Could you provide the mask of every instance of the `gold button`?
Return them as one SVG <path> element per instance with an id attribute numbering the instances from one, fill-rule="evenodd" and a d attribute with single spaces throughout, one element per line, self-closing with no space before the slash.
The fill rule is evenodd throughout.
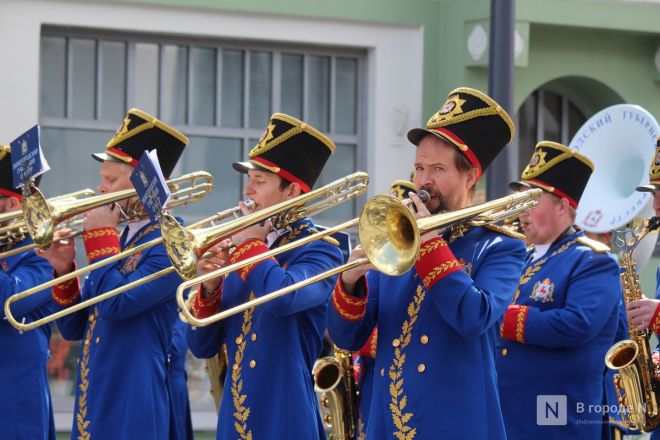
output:
<path id="1" fill-rule="evenodd" d="M 232 368 L 234 371 L 238 369 L 238 364 L 233 364 Z"/>
<path id="2" fill-rule="evenodd" d="M 93 322 L 94 320 L 94 316 L 92 315 L 90 315 L 88 319 L 89 319 L 90 322 Z"/>
<path id="3" fill-rule="evenodd" d="M 243 340 L 242 336 L 238 336 L 235 341 L 237 345 L 240 345 L 243 341 Z"/>
<path id="4" fill-rule="evenodd" d="M 255 360 L 251 360 L 249 364 L 250 368 L 255 368 L 256 366 L 256 362 Z"/>
<path id="5" fill-rule="evenodd" d="M 426 368 L 424 364 L 419 364 L 418 368 L 418 372 L 421 373 L 423 373 L 424 372 Z"/>
<path id="6" fill-rule="evenodd" d="M 505 348 L 501 350 L 502 357 L 503 356 L 507 356 L 508 352 L 508 349 Z"/>
<path id="7" fill-rule="evenodd" d="M 100 337 L 97 337 L 95 341 L 97 345 L 98 344 L 100 343 Z"/>
<path id="8" fill-rule="evenodd" d="M 398 339 L 394 339 L 392 342 L 392 346 L 395 347 L 399 347 L 400 344 L 400 340 Z"/>
<path id="9" fill-rule="evenodd" d="M 380 371 L 380 375 L 383 376 L 384 376 L 384 369 L 381 369 Z"/>
<path id="10" fill-rule="evenodd" d="M 427 344 L 429 340 L 428 336 L 426 335 L 422 335 L 420 338 L 421 343 L 423 344 Z"/>
<path id="11" fill-rule="evenodd" d="M 256 333 L 252 333 L 251 335 L 251 339 L 254 343 L 257 339 L 257 337 Z"/>

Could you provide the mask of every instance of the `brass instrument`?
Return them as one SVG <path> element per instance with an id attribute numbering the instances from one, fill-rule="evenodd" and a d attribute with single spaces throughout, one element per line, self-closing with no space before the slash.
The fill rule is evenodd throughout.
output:
<path id="1" fill-rule="evenodd" d="M 401 275 L 411 269 L 418 258 L 421 234 L 435 229 L 440 233 L 459 226 L 482 226 L 498 222 L 505 218 L 527 210 L 536 205 L 543 191 L 539 189 L 532 189 L 484 203 L 451 212 L 438 214 L 417 220 L 404 202 L 391 195 L 383 195 L 375 196 L 366 203 L 359 218 L 351 220 L 321 232 L 307 236 L 287 244 L 182 283 L 177 290 L 177 300 L 186 321 L 193 326 L 201 327 L 220 321 L 248 309 L 270 301 L 324 279 L 367 263 L 373 264 L 378 271 L 391 276 Z M 361 258 L 247 302 L 202 319 L 194 317 L 186 306 L 183 297 L 184 291 L 192 286 L 227 274 L 233 271 L 319 239 L 357 225 L 361 245 L 365 252 L 367 258 Z"/>
<path id="2" fill-rule="evenodd" d="M 628 320 L 630 339 L 617 342 L 606 352 L 605 363 L 608 368 L 619 371 L 614 377 L 614 383 L 621 411 L 622 421 L 631 429 L 639 429 L 643 431 L 650 432 L 660 424 L 660 414 L 658 404 L 660 400 L 660 384 L 657 378 L 660 373 L 659 369 L 652 360 L 652 352 L 649 342 L 652 332 L 648 328 L 641 331 Z M 639 233 L 626 240 L 625 247 L 619 258 L 619 264 L 622 269 L 621 278 L 625 305 L 633 301 L 644 297 L 640 284 L 633 257 L 633 252 L 638 243 L 650 232 L 660 227 L 660 217 L 653 217 L 646 222 Z"/>
<path id="3" fill-rule="evenodd" d="M 4 307 L 5 316 L 9 323 L 19 331 L 25 331 L 30 330 L 120 294 L 128 290 L 166 275 L 174 271 L 172 267 L 166 268 L 140 279 L 39 319 L 30 323 L 19 323 L 12 314 L 10 307 L 13 303 L 59 284 L 86 274 L 105 265 L 121 260 L 161 243 L 163 238 L 157 238 L 69 273 L 39 285 L 10 296 L 5 302 Z M 168 181 L 168 185 L 172 188 L 172 195 L 167 204 L 167 208 L 181 207 L 199 200 L 209 193 L 212 188 L 212 176 L 205 172 L 196 172 Z M 57 218 L 44 221 L 52 223 L 65 220 L 72 211 L 77 211 L 70 215 L 76 215 L 88 209 L 92 209 L 118 200 L 135 196 L 135 190 L 131 189 L 92 197 L 81 204 L 86 208 L 79 207 L 69 207 L 61 212 L 55 212 Z M 233 215 L 241 211 L 237 206 L 218 213 L 189 226 L 190 228 L 201 227 Z M 119 193 L 123 194 L 123 198 L 118 198 Z M 182 187 L 185 182 L 190 186 Z M 106 198 L 104 203 L 99 199 Z"/>
<path id="4" fill-rule="evenodd" d="M 7 245 L 18 242 L 23 240 L 28 233 L 24 220 L 22 219 L 23 213 L 22 209 L 0 214 L 0 244 Z M 84 189 L 78 191 L 55 197 L 49 198 L 47 203 L 70 202 L 74 203 L 84 198 L 96 195 L 93 189 Z M 5 258 L 16 253 L 25 251 L 29 249 L 22 249 L 17 252 L 8 252 L 0 253 L 0 259 Z"/>
<path id="5" fill-rule="evenodd" d="M 299 220 L 313 215 L 356 197 L 364 193 L 368 183 L 368 175 L 363 172 L 357 172 L 335 181 L 315 190 L 242 217 L 234 221 L 203 229 L 192 230 L 181 226 L 174 217 L 167 215 L 161 216 L 161 229 L 167 252 L 171 262 L 181 277 L 186 280 L 194 279 L 198 272 L 198 259 L 213 245 L 250 226 L 269 220 L 275 229 L 283 228 Z"/>
<path id="6" fill-rule="evenodd" d="M 352 440 L 357 438 L 358 428 L 358 392 L 355 380 L 351 353 L 334 347 L 334 356 L 319 359 L 315 362 L 312 372 L 315 385 L 315 391 L 322 394 L 319 399 L 322 419 L 324 424 L 331 432 L 330 438 L 334 440 Z"/>
<path id="7" fill-rule="evenodd" d="M 119 201 L 134 198 L 137 194 L 134 188 L 99 195 L 81 200 L 57 200 L 51 203 L 46 199 L 38 188 L 32 185 L 26 189 L 23 202 L 23 217 L 29 233 L 37 246 L 43 249 L 48 249 L 52 243 L 56 225 L 83 212 Z M 167 181 L 172 194 L 165 208 L 176 208 L 193 202 L 202 198 L 212 190 L 213 177 L 208 172 L 195 172 Z M 142 204 L 136 199 L 126 213 L 125 221 L 131 221 L 146 217 Z M 182 187 L 185 183 L 190 186 Z"/>

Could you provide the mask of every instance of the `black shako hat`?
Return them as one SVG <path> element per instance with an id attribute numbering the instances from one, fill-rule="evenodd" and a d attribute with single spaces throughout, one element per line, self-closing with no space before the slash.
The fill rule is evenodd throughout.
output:
<path id="1" fill-rule="evenodd" d="M 291 116 L 280 113 L 276 113 L 271 116 L 267 127 L 256 146 L 249 152 L 249 161 L 233 163 L 233 169 L 246 174 L 249 169 L 263 169 L 274 173 L 289 182 L 296 182 L 300 184 L 302 192 L 310 192 L 328 159 L 335 149 L 334 143 L 325 135 L 311 126 Z"/>
<path id="2" fill-rule="evenodd" d="M 417 190 L 413 182 L 408 181 L 404 180 L 397 180 L 392 183 L 390 190 L 390 194 L 396 197 L 401 200 L 405 200 L 405 199 L 409 198 L 409 193 L 414 192 L 412 193 L 417 193 Z"/>
<path id="3" fill-rule="evenodd" d="M 441 109 L 428 120 L 425 128 L 414 128 L 407 133 L 408 140 L 417 146 L 426 135 L 432 134 L 444 140 L 457 147 L 477 169 L 480 177 L 497 155 L 511 140 L 515 133 L 513 121 L 504 109 L 500 105 L 487 95 L 475 89 L 460 87 L 451 92 Z"/>
<path id="4" fill-rule="evenodd" d="M 171 174 L 188 142 L 188 138 L 183 134 L 167 124 L 139 109 L 133 108 L 128 111 L 121 126 L 117 131 L 114 137 L 107 143 L 105 152 L 91 154 L 95 159 L 101 161 L 110 160 L 136 166 L 144 151 L 156 150 L 158 158 L 164 177 L 168 178 Z"/>
<path id="5" fill-rule="evenodd" d="M 594 164 L 585 156 L 576 151 L 556 142 L 546 141 L 541 141 L 536 146 L 529 163 L 522 173 L 520 181 L 509 183 L 509 189 L 517 190 L 524 186 L 528 188 L 535 187 L 540 188 L 561 198 L 566 198 L 571 206 L 577 208 L 581 197 L 594 170 Z"/>

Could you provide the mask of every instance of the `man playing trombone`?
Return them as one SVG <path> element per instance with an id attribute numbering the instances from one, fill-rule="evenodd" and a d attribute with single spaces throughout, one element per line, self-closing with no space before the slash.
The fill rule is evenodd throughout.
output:
<path id="1" fill-rule="evenodd" d="M 313 364 L 321 350 L 325 319 L 325 308 L 335 279 L 327 279 L 207 327 L 188 330 L 189 349 L 198 357 L 209 358 L 217 354 L 222 345 L 226 344 L 229 368 L 224 387 L 217 428 L 217 439 L 299 438 L 316 439 L 325 437 L 313 388 L 311 373 Z M 271 118 L 261 139 L 249 154 L 249 161 L 234 163 L 233 168 L 248 175 L 243 193 L 254 202 L 254 210 L 261 210 L 310 191 L 335 147 L 331 140 L 312 127 L 290 116 L 276 113 Z M 264 259 L 231 273 L 225 278 L 217 278 L 203 283 L 193 302 L 192 309 L 194 317 L 202 318 L 318 274 L 341 264 L 343 256 L 335 243 L 318 240 L 270 258 Z M 224 265 L 227 261 L 235 263 L 314 233 L 314 225 L 308 217 L 294 222 L 284 229 L 272 231 L 269 221 L 251 226 L 233 235 L 231 241 L 235 248 L 230 255 L 224 250 L 200 264 L 200 270 L 205 273 Z M 250 212 L 241 201 L 244 213 Z"/>
<path id="2" fill-rule="evenodd" d="M 177 318 L 175 291 L 180 279 L 176 272 L 130 289 L 123 294 L 104 301 L 93 307 L 59 319 L 57 323 L 63 337 L 69 340 L 83 340 L 78 365 L 72 438 L 116 439 L 149 438 L 158 440 L 169 438 L 170 410 L 167 383 L 167 358 L 174 323 Z M 114 137 L 110 140 L 104 153 L 94 154 L 94 158 L 101 161 L 99 192 L 106 193 L 133 188 L 129 177 L 142 154 L 146 149 L 156 149 L 164 177 L 171 174 L 188 140 L 183 134 L 140 110 L 131 109 Z M 83 224 L 83 238 L 88 260 L 90 264 L 161 236 L 159 224 L 148 220 L 130 221 L 119 236 L 117 230 L 122 212 L 129 212 L 139 201 L 133 198 L 88 211 Z M 77 278 L 58 284 L 51 291 L 58 310 L 145 277 L 171 265 L 162 245 L 157 245 L 112 264 L 108 264 L 91 272 L 81 288 Z M 71 272 L 74 268 L 75 249 L 73 240 L 55 242 L 49 250 L 39 252 L 52 263 L 56 277 Z"/>
<path id="3" fill-rule="evenodd" d="M 355 350 L 361 348 L 377 324 L 378 328 L 378 348 L 375 361 L 375 375 L 367 438 L 439 438 L 504 439 L 505 435 L 498 399 L 494 363 L 494 348 L 497 322 L 511 300 L 524 259 L 524 244 L 519 235 L 497 227 L 474 227 L 464 224 L 441 236 L 434 231 L 423 233 L 416 268 L 396 277 L 387 276 L 366 265 L 344 272 L 336 284 L 328 310 L 328 330 L 331 338 L 340 349 Z M 442 108 L 430 118 L 425 129 L 413 129 L 407 137 L 416 147 L 414 183 L 418 190 L 425 189 L 431 196 L 425 206 L 415 194 L 410 194 L 420 217 L 470 207 L 475 185 L 485 169 L 513 136 L 513 124 L 507 113 L 487 95 L 472 89 L 460 88 L 451 92 Z M 349 260 L 364 257 L 364 250 L 357 246 Z"/>
<path id="4" fill-rule="evenodd" d="M 54 424 L 52 404 L 48 382 L 47 365 L 49 354 L 50 326 L 44 326 L 33 332 L 19 332 L 3 319 L 0 323 L 0 350 L 4 353 L 0 357 L 0 423 L 2 438 L 21 439 L 54 439 L 56 434 Z M 34 251 L 29 250 L 0 260 L 0 297 L 3 304 L 8 297 L 16 293 L 47 281 L 51 277 L 52 269 L 46 260 L 37 256 Z M 0 213 L 19 211 L 22 205 L 22 194 L 13 184 L 10 146 L 0 145 Z M 11 311 L 18 319 L 32 321 L 49 313 L 53 309 L 49 291 L 45 291 L 29 300 L 13 306 Z M 31 243 L 26 231 L 17 230 L 4 236 L 0 251 L 4 252 Z"/>

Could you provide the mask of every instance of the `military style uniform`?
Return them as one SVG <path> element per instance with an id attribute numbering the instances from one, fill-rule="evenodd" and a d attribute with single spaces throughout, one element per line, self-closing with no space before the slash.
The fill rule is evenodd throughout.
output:
<path id="1" fill-rule="evenodd" d="M 168 383 L 170 392 L 171 410 L 171 418 L 172 430 L 170 438 L 180 440 L 192 440 L 194 437 L 187 381 L 187 374 L 185 368 L 186 354 L 188 350 L 188 346 L 186 334 L 187 325 L 178 318 L 173 325 L 173 332 L 171 344 L 168 357 Z"/>
<path id="2" fill-rule="evenodd" d="M 415 267 L 401 276 L 390 276 L 371 270 L 357 283 L 354 295 L 349 295 L 340 280 L 335 287 L 327 313 L 328 330 L 331 338 L 341 349 L 356 350 L 363 346 L 374 327 L 378 325 L 378 348 L 376 353 L 373 391 L 367 434 L 368 439 L 397 438 L 417 439 L 458 438 L 506 439 L 497 392 L 494 355 L 497 322 L 511 300 L 524 262 L 524 242 L 505 229 L 462 228 L 422 243 Z M 451 92 L 442 109 L 429 120 L 426 129 L 415 129 L 408 133 L 408 138 L 416 145 L 427 135 L 437 135 L 460 150 L 481 174 L 511 138 L 514 128 L 509 117 L 491 98 L 476 90 L 461 88 Z"/>
<path id="3" fill-rule="evenodd" d="M 48 382 L 47 365 L 49 354 L 50 326 L 43 326 L 31 331 L 23 333 L 13 328 L 5 318 L 0 323 L 0 348 L 3 354 L 0 358 L 0 425 L 2 432 L 0 436 L 16 440 L 54 439 L 56 435 L 54 425 L 52 404 Z M 52 275 L 52 269 L 49 262 L 37 255 L 31 250 L 0 259 L 0 304 L 4 304 L 10 296 L 48 281 Z M 11 309 L 13 316 L 19 321 L 32 322 L 51 313 L 52 303 L 49 292 L 45 291 L 14 303 Z M 0 145 L 0 195 L 23 200 L 19 189 L 14 188 L 12 174 L 10 146 Z M 28 237 L 16 242 L 8 242 L 0 246 L 0 253 L 31 244 L 32 240 Z"/>
<path id="4" fill-rule="evenodd" d="M 170 431 L 170 401 L 167 379 L 168 354 L 172 338 L 172 331 L 177 315 L 175 294 L 177 286 L 182 282 L 177 273 L 174 272 L 58 320 L 57 324 L 64 338 L 83 341 L 78 365 L 72 438 L 115 439 L 144 438 L 158 440 L 168 438 Z M 188 139 L 172 128 L 140 110 L 131 109 L 123 124 L 104 152 L 93 156 L 100 160 L 113 160 L 135 165 L 145 148 L 156 149 L 164 175 L 169 177 Z M 87 276 L 81 290 L 79 280 L 73 279 L 55 286 L 52 293 L 58 310 L 117 288 L 171 266 L 164 247 L 160 244 L 93 271 Z M 115 228 L 108 227 L 84 231 L 83 238 L 88 260 L 90 264 L 160 237 L 160 225 L 156 222 L 142 221 L 128 224 L 120 237 Z"/>
<path id="5" fill-rule="evenodd" d="M 197 357 L 211 358 L 225 343 L 228 357 L 228 372 L 219 413 L 217 439 L 284 438 L 316 439 L 325 437 L 311 375 L 313 365 L 321 350 L 325 319 L 325 308 L 336 277 L 331 277 L 210 326 L 188 330 L 189 348 Z M 340 265 L 344 260 L 336 241 L 318 240 L 238 270 L 224 278 L 218 290 L 207 298 L 197 293 L 193 305 L 193 313 L 198 317 L 205 317 L 306 279 Z M 299 183 L 302 192 L 310 191 L 334 148 L 332 141 L 309 125 L 287 115 L 276 113 L 271 118 L 264 134 L 249 155 L 249 161 L 234 163 L 233 167 L 241 173 L 252 169 L 267 170 L 278 175 L 286 181 Z M 316 228 L 308 217 L 294 222 L 285 229 L 269 235 L 268 245 L 262 240 L 252 239 L 238 245 L 231 255 L 230 264 L 241 261 L 315 232 Z"/>
<path id="6" fill-rule="evenodd" d="M 604 379 L 605 373 L 604 356 L 614 341 L 619 319 L 621 294 L 618 265 L 605 246 L 569 228 L 552 243 L 544 254 L 534 259 L 530 250 L 513 303 L 508 308 L 503 318 L 497 355 L 498 385 L 508 439 L 599 439 L 603 428 Z M 544 141 L 538 144 L 528 166 L 522 173 L 522 181 L 512 183 L 513 187 L 538 187 L 568 201 L 576 209 L 594 166 L 586 157 L 560 144 Z"/>

